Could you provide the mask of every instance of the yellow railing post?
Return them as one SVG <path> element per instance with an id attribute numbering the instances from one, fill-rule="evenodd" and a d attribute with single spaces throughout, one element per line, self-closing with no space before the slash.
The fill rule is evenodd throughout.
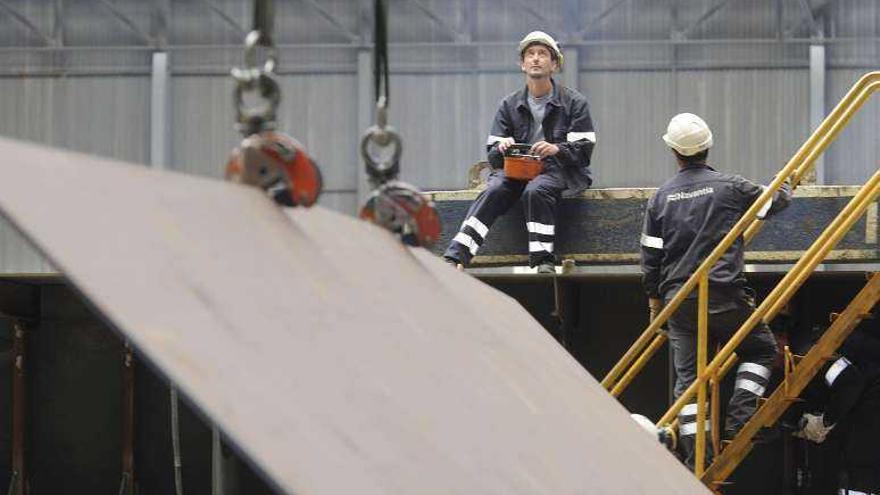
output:
<path id="1" fill-rule="evenodd" d="M 712 444 L 714 455 L 718 455 L 721 450 L 720 439 L 720 379 L 717 372 L 710 380 L 711 391 L 710 400 L 710 428 Z"/>
<path id="2" fill-rule="evenodd" d="M 697 361 L 697 376 L 704 375 L 707 361 L 708 339 L 708 304 L 709 290 L 708 271 L 704 270 L 700 273 L 699 280 L 698 305 Z M 697 396 L 696 443 L 695 474 L 701 476 L 705 468 L 706 444 L 706 418 L 707 414 L 706 399 L 706 385 L 704 381 L 699 387 Z"/>

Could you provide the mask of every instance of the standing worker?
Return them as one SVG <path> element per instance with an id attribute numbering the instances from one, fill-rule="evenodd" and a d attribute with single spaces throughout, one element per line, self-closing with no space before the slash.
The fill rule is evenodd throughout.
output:
<path id="1" fill-rule="evenodd" d="M 482 191 L 471 206 L 461 227 L 443 255 L 447 263 L 467 266 L 484 241 L 493 222 L 522 196 L 529 242 L 529 264 L 541 273 L 555 273 L 554 245 L 557 208 L 566 189 L 578 192 L 589 187 L 592 181 L 589 165 L 596 138 L 586 98 L 577 91 L 556 83 L 551 76 L 562 67 L 563 55 L 555 39 L 541 31 L 534 31 L 525 36 L 519 43 L 520 66 L 526 77 L 526 87 L 503 98 L 496 115 L 487 141 L 488 159 L 493 169 L 488 178 L 488 187 Z M 529 182 L 507 177 L 502 169 L 505 152 L 515 143 L 530 144 L 529 154 L 539 156 L 543 163 L 543 171 Z"/>
<path id="2" fill-rule="evenodd" d="M 663 138 L 678 161 L 679 173 L 661 186 L 648 202 L 641 242 L 643 281 L 648 296 L 652 320 L 677 292 L 763 191 L 762 187 L 739 176 L 717 173 L 706 161 L 713 139 L 710 129 L 700 117 L 686 112 L 673 117 Z M 709 271 L 709 330 L 711 339 L 725 343 L 754 310 L 753 291 L 747 287 L 744 275 L 743 239 L 741 235 Z M 776 342 L 767 324 L 761 323 L 745 338 L 736 351 L 741 360 L 737 372 L 735 389 L 727 410 L 724 438 L 732 438 L 754 414 L 759 397 L 763 396 L 771 374 L 771 367 L 776 354 Z M 697 292 L 693 291 L 668 321 L 668 335 L 673 354 L 676 377 L 674 394 L 677 399 L 696 379 L 697 329 Z M 697 405 L 695 400 L 684 406 L 679 415 L 679 444 L 687 465 L 693 468 Z M 787 181 L 759 213 L 759 218 L 772 215 L 786 208 L 790 202 L 790 188 Z"/>

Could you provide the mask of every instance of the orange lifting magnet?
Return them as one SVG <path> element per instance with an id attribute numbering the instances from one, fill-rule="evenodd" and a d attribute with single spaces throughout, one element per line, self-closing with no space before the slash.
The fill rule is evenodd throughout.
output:
<path id="1" fill-rule="evenodd" d="M 415 187 L 403 182 L 394 180 L 383 184 L 372 193 L 360 211 L 361 218 L 384 227 L 393 232 L 400 235 L 403 242 L 410 245 L 428 247 L 434 244 L 439 238 L 441 231 L 441 223 L 432 201 L 425 196 Z"/>
<path id="2" fill-rule="evenodd" d="M 430 246 L 439 239 L 441 229 L 439 217 L 431 200 L 416 187 L 397 179 L 400 169 L 400 158 L 402 154 L 402 142 L 400 136 L 392 126 L 387 125 L 389 97 L 388 85 L 387 26 L 387 11 L 383 0 L 376 0 L 375 7 L 374 55 L 373 62 L 376 97 L 376 124 L 368 128 L 361 141 L 360 150 L 370 182 L 375 188 L 360 211 L 360 217 L 397 234 L 405 244 L 416 246 Z"/>
<path id="3" fill-rule="evenodd" d="M 322 179 L 320 171 L 301 144 L 288 135 L 275 131 L 277 108 L 280 101 L 280 88 L 274 74 L 278 53 L 272 41 L 272 19 L 270 2 L 256 2 L 254 13 L 254 30 L 248 33 L 245 39 L 244 67 L 231 70 L 236 83 L 234 94 L 237 115 L 236 128 L 245 136 L 240 145 L 234 149 L 227 163 L 225 175 L 227 180 L 261 188 L 277 203 L 283 206 L 312 206 L 317 200 L 322 189 Z M 261 65 L 258 54 L 265 51 L 265 59 Z"/>
<path id="4" fill-rule="evenodd" d="M 259 187 L 267 191 L 275 201 L 285 206 L 312 206 L 317 200 L 322 188 L 322 177 L 319 169 L 300 143 L 290 136 L 272 131 L 266 131 L 246 137 L 239 146 L 234 149 L 227 164 L 225 176 L 229 180 Z"/>
<path id="5" fill-rule="evenodd" d="M 532 155 L 528 154 L 532 145 L 524 144 L 515 144 L 510 146 L 504 156 L 504 173 L 506 177 L 513 179 L 525 181 L 530 181 L 539 175 L 543 170 L 543 163 L 540 156 Z"/>

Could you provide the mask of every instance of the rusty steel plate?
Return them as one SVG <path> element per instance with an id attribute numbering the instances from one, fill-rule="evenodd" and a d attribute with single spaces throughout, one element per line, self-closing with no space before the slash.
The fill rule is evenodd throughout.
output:
<path id="1" fill-rule="evenodd" d="M 168 172 L 0 139 L 0 210 L 68 279 L 93 307 L 181 390 L 280 491 L 292 494 L 611 494 L 708 493 L 670 454 L 634 424 L 624 409 L 513 299 L 446 265 L 426 250 L 405 248 L 386 231 L 319 207 L 286 211 L 278 208 L 256 190 L 215 180 Z"/>

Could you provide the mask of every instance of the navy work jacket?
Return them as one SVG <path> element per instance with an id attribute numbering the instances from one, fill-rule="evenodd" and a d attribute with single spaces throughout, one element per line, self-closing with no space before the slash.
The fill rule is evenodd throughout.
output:
<path id="1" fill-rule="evenodd" d="M 593 181 L 589 166 L 591 155 L 596 142 L 596 136 L 586 98 L 577 91 L 557 84 L 553 80 L 553 95 L 547 105 L 546 113 L 542 123 L 543 132 L 546 141 L 557 145 L 560 149 L 557 155 L 545 159 L 548 169 L 553 169 L 558 165 L 565 180 L 569 192 L 578 192 L 589 187 Z M 513 137 L 517 143 L 524 143 L 528 141 L 532 126 L 532 116 L 527 100 L 529 90 L 525 87 L 503 98 L 497 111 L 487 143 L 488 160 L 493 168 L 503 168 L 503 155 L 497 150 L 497 143 L 501 138 Z"/>
<path id="2" fill-rule="evenodd" d="M 674 295 L 762 193 L 764 188 L 739 176 L 721 173 L 704 164 L 694 164 L 681 169 L 677 175 L 660 187 L 648 202 L 641 239 L 641 255 L 644 287 L 649 297 L 671 299 Z M 710 270 L 709 277 L 710 285 L 718 288 L 744 286 L 744 252 L 743 239 L 741 234 Z M 758 214 L 759 218 L 769 217 L 781 211 L 791 203 L 791 190 L 787 181 Z M 698 291 L 694 290 L 689 297 L 696 297 Z"/>

